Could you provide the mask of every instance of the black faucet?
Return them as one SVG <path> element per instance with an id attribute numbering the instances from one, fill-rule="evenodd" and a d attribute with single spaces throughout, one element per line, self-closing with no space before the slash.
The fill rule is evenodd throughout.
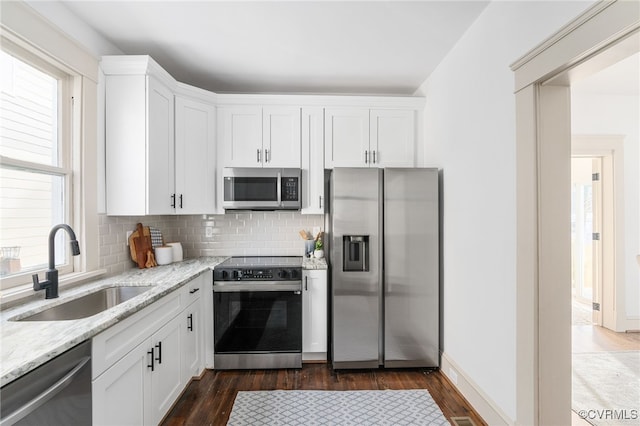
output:
<path id="1" fill-rule="evenodd" d="M 72 255 L 76 256 L 80 254 L 80 248 L 74 232 L 70 226 L 65 224 L 57 224 L 50 230 L 48 243 L 49 247 L 49 268 L 46 274 L 46 281 L 40 282 L 37 274 L 32 275 L 34 292 L 45 289 L 45 298 L 49 299 L 58 298 L 58 271 L 55 267 L 55 248 L 54 241 L 56 233 L 59 229 L 64 229 L 69 233 L 71 240 L 71 245 Z"/>

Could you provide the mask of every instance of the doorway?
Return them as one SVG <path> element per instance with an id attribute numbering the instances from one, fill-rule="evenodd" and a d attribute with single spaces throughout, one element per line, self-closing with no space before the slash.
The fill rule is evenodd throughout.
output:
<path id="1" fill-rule="evenodd" d="M 602 325 L 601 316 L 601 301 L 600 292 L 602 285 L 602 246 L 600 242 L 602 234 L 602 214 L 601 179 L 601 167 L 602 159 L 598 157 L 572 157 L 571 162 L 571 271 L 572 293 L 572 325 Z"/>

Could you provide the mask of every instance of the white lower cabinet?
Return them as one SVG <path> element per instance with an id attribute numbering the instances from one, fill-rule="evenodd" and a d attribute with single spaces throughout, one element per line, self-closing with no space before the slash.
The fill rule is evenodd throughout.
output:
<path id="1" fill-rule="evenodd" d="M 326 360 L 327 352 L 327 270 L 305 270 L 303 273 L 303 331 L 302 335 L 303 343 L 302 355 L 303 361 L 320 360 Z"/>
<path id="2" fill-rule="evenodd" d="M 204 281 L 209 274 L 202 274 L 184 286 L 94 337 L 92 351 L 92 400 L 94 425 L 156 425 L 163 419 L 188 383 L 191 377 L 200 375 L 203 368 L 203 347 L 204 333 L 201 297 Z"/>
<path id="3" fill-rule="evenodd" d="M 151 423 L 151 387 L 150 372 L 148 368 L 150 364 L 150 354 L 147 353 L 148 345 L 142 344 L 137 346 L 96 379 L 92 382 L 92 389 L 93 409 L 92 413 L 94 426 L 129 425 L 142 425 Z"/>

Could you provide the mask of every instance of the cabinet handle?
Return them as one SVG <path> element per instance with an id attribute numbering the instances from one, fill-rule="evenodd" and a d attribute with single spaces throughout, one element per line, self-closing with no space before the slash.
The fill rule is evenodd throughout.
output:
<path id="1" fill-rule="evenodd" d="M 197 293 L 195 292 L 199 291 L 199 288 L 197 288 L 190 290 L 189 293 L 192 294 Z"/>
<path id="2" fill-rule="evenodd" d="M 319 197 L 319 208 L 322 209 L 323 207 L 322 198 L 324 197 L 320 196 Z"/>
<path id="3" fill-rule="evenodd" d="M 265 151 L 265 162 L 270 162 L 270 151 L 267 149 L 263 150 Z"/>
<path id="4" fill-rule="evenodd" d="M 308 291 L 308 277 L 305 277 L 305 291 Z"/>
<path id="5" fill-rule="evenodd" d="M 154 348 L 150 348 L 152 349 L 147 352 L 148 355 L 151 355 L 150 359 L 151 363 L 146 366 L 151 369 L 152 373 L 154 370 Z"/>
<path id="6" fill-rule="evenodd" d="M 373 159 L 373 163 L 376 164 L 376 151 L 374 150 L 372 151 Z"/>
<path id="7" fill-rule="evenodd" d="M 159 342 L 155 346 L 158 350 L 158 357 L 154 359 L 159 362 L 157 363 L 160 364 L 162 363 L 161 359 L 162 357 L 162 353 L 161 355 L 162 350 L 161 341 Z"/>
<path id="8" fill-rule="evenodd" d="M 187 327 L 189 331 L 193 331 L 193 314 L 191 314 L 187 316 L 188 322 L 188 327 Z"/>
<path id="9" fill-rule="evenodd" d="M 257 152 L 257 162 L 260 163 L 261 161 L 261 151 L 258 147 Z"/>
<path id="10" fill-rule="evenodd" d="M 179 206 L 182 210 L 183 206 L 183 194 L 180 194 L 179 199 L 180 200 L 179 202 Z"/>
<path id="11" fill-rule="evenodd" d="M 171 207 L 175 209 L 176 203 L 175 204 L 176 194 L 172 194 L 171 197 Z"/>
<path id="12" fill-rule="evenodd" d="M 365 164 L 369 163 L 368 162 L 368 152 L 369 151 L 365 150 Z"/>

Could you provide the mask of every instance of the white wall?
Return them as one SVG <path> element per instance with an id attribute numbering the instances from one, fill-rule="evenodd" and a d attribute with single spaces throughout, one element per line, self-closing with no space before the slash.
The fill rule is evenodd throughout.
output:
<path id="1" fill-rule="evenodd" d="M 640 319 L 640 271 L 635 256 L 640 253 L 640 98 L 635 95 L 631 96 L 581 93 L 572 95 L 572 133 L 582 135 L 624 135 L 624 221 L 625 237 L 623 258 L 624 266 L 624 277 L 626 308 L 626 319 Z"/>
<path id="2" fill-rule="evenodd" d="M 426 96 L 425 129 L 425 165 L 441 167 L 443 171 L 443 352 L 492 407 L 508 424 L 516 420 L 516 338 L 515 334 L 516 278 L 515 110 L 514 77 L 508 65 L 586 9 L 592 2 L 573 2 L 492 2 L 484 11 L 420 89 L 419 93 Z"/>

